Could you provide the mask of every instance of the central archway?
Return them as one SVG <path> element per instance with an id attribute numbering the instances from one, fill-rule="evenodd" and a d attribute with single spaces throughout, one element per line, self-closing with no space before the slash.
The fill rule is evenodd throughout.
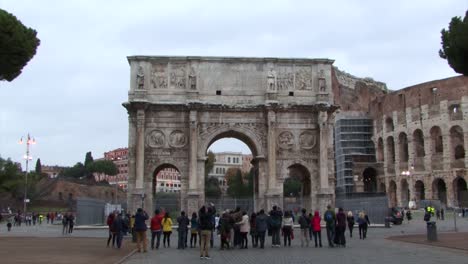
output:
<path id="1" fill-rule="evenodd" d="M 288 173 L 283 183 L 283 188 L 284 198 L 283 205 L 284 209 L 292 211 L 297 215 L 303 207 L 308 211 L 312 209 L 311 198 L 310 200 L 312 187 L 311 184 L 311 175 L 309 171 L 306 167 L 301 164 L 296 163 L 288 167 Z"/>
<path id="2" fill-rule="evenodd" d="M 207 160 L 207 165 L 214 156 L 214 162 L 212 168 L 205 167 L 205 189 L 204 193 L 206 201 L 215 204 L 220 210 L 240 208 L 247 211 L 253 211 L 256 206 L 254 197 L 258 197 L 259 173 L 258 163 L 255 157 L 258 152 L 255 140 L 251 138 L 242 132 L 234 130 L 227 130 L 215 134 L 210 140 L 207 146 L 206 152 Z M 220 194 L 213 193 L 213 189 L 217 182 L 219 184 Z"/>

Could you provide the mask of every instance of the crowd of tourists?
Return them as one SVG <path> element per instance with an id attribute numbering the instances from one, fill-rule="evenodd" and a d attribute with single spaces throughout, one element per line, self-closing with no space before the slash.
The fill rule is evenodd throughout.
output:
<path id="1" fill-rule="evenodd" d="M 171 238 L 173 225 L 177 225 L 178 244 L 177 249 L 193 248 L 200 247 L 200 258 L 210 259 L 209 249 L 214 247 L 215 238 L 220 237 L 220 250 L 237 249 L 246 249 L 250 246 L 254 248 L 264 249 L 266 237 L 271 237 L 271 247 L 281 247 L 281 242 L 283 247 L 291 247 L 291 242 L 295 237 L 297 232 L 301 242 L 301 247 L 308 247 L 313 244 L 316 248 L 323 246 L 322 239 L 322 222 L 325 226 L 327 243 L 329 247 L 346 247 L 345 231 L 349 229 L 349 236 L 352 237 L 355 224 L 358 224 L 359 239 L 367 239 L 367 228 L 370 222 L 366 212 L 362 211 L 355 215 L 351 211 L 345 212 L 342 207 L 337 210 L 328 206 L 326 211 L 322 214 L 317 210 L 312 213 L 302 209 L 300 216 L 295 216 L 292 211 L 284 211 L 275 205 L 268 213 L 262 209 L 258 212 L 249 214 L 238 207 L 233 210 L 226 210 L 218 214 L 214 205 L 210 205 L 201 207 L 199 211 L 193 213 L 189 218 L 183 210 L 174 221 L 167 212 L 162 212 L 157 209 L 151 219 L 143 209 L 139 208 L 134 216 L 130 217 L 127 227 L 121 213 L 114 213 L 108 216 L 109 233 L 108 244 L 115 239 L 117 248 L 121 248 L 122 234 L 121 228 L 128 228 L 135 233 L 138 252 L 147 252 L 146 232 L 147 228 L 146 220 L 150 220 L 149 227 L 151 234 L 150 246 L 152 250 L 161 248 L 161 235 L 162 237 L 162 247 L 167 248 L 171 247 Z"/>

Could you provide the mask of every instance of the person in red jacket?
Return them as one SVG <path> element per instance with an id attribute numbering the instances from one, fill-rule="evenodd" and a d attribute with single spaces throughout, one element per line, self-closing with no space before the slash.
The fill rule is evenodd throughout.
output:
<path id="1" fill-rule="evenodd" d="M 317 237 L 318 239 L 320 248 L 321 246 L 322 248 L 321 231 L 321 218 L 319 214 L 319 211 L 316 210 L 314 213 L 314 216 L 311 221 L 313 236 L 314 236 L 315 246 L 316 247 L 318 246 L 317 241 Z"/>
<path id="2" fill-rule="evenodd" d="M 156 209 L 154 215 L 151 220 L 151 225 L 150 227 L 152 235 L 151 242 L 151 249 L 154 249 L 154 242 L 156 236 L 156 249 L 159 249 L 161 233 L 162 233 L 162 226 L 161 221 L 162 223 L 163 216 L 158 209 Z"/>

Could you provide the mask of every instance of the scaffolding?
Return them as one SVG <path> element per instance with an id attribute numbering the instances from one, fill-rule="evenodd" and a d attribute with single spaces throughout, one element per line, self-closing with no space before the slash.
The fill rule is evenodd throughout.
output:
<path id="1" fill-rule="evenodd" d="M 354 192 L 354 177 L 353 173 L 354 161 L 358 160 L 360 162 L 375 162 L 375 148 L 372 139 L 372 135 L 373 123 L 372 119 L 365 117 L 342 117 L 336 121 L 334 135 L 335 144 L 336 188 L 336 193 L 350 193 Z"/>

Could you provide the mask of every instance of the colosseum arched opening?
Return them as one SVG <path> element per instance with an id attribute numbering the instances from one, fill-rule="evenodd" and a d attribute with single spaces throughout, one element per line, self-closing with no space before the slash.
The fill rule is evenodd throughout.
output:
<path id="1" fill-rule="evenodd" d="M 418 179 L 415 183 L 414 189 L 415 191 L 414 195 L 415 201 L 418 205 L 421 200 L 425 200 L 425 187 L 423 181 L 419 180 Z"/>
<path id="2" fill-rule="evenodd" d="M 377 192 L 377 171 L 373 168 L 369 167 L 364 170 L 362 175 L 363 177 L 364 188 L 364 192 L 373 193 Z"/>
<path id="3" fill-rule="evenodd" d="M 459 126 L 453 126 L 450 130 L 450 137 L 452 153 L 451 158 L 452 164 L 452 168 L 464 168 L 465 166 L 465 160 L 464 162 L 465 156 L 464 142 L 463 133 L 463 129 Z"/>
<path id="4" fill-rule="evenodd" d="M 384 152 L 383 139 L 381 138 L 378 139 L 377 150 L 377 161 L 379 162 L 383 162 L 384 160 Z"/>
<path id="5" fill-rule="evenodd" d="M 430 129 L 431 144 L 431 165 L 433 170 L 442 170 L 443 168 L 443 142 L 441 130 L 439 126 L 435 126 Z"/>
<path id="6" fill-rule="evenodd" d="M 395 149 L 394 140 L 392 136 L 391 136 L 387 138 L 387 172 L 390 173 L 394 173 L 395 171 L 394 167 L 395 165 Z"/>
<path id="7" fill-rule="evenodd" d="M 447 205 L 447 189 L 446 184 L 444 180 L 440 178 L 438 178 L 434 180 L 432 184 L 433 196 L 434 199 L 438 200 L 443 204 Z"/>
<path id="8" fill-rule="evenodd" d="M 394 127 L 393 120 L 392 118 L 388 117 L 385 122 L 386 126 L 386 132 L 392 132 L 394 131 Z"/>
<path id="9" fill-rule="evenodd" d="M 398 144 L 400 163 L 400 170 L 407 170 L 409 169 L 408 164 L 409 157 L 408 146 L 408 141 L 406 133 L 403 132 L 399 134 L 398 140 Z"/>
<path id="10" fill-rule="evenodd" d="M 454 198 L 456 202 L 456 206 L 461 207 L 467 207 L 468 205 L 468 194 L 467 183 L 464 178 L 463 178 L 459 176 L 453 182 L 453 184 Z"/>
<path id="11" fill-rule="evenodd" d="M 424 171 L 424 158 L 425 154 L 424 143 L 424 138 L 423 133 L 421 129 L 416 129 L 413 133 L 414 153 L 414 166 L 416 171 Z"/>

